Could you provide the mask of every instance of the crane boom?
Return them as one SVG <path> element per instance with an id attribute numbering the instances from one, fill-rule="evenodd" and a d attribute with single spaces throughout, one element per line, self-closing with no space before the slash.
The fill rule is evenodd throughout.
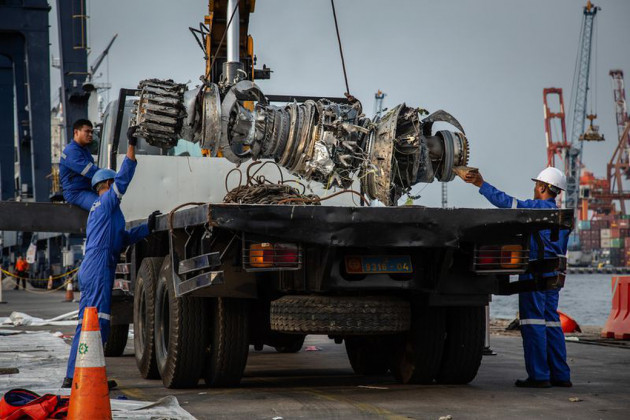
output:
<path id="1" fill-rule="evenodd" d="M 576 145 L 585 129 L 587 96 L 589 88 L 589 80 L 592 46 L 593 32 L 596 14 L 600 8 L 593 5 L 589 0 L 583 10 L 583 18 L 578 55 L 576 74 L 576 80 L 574 89 L 572 106 L 573 114 L 570 140 L 571 144 Z M 580 147 L 569 155 L 569 168 L 567 180 L 567 189 L 565 197 L 565 204 L 566 208 L 577 209 L 579 192 L 580 162 L 583 147 L 581 142 Z"/>

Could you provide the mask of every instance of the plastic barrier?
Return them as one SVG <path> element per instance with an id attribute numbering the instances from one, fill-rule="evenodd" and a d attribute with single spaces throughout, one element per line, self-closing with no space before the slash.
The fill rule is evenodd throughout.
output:
<path id="1" fill-rule="evenodd" d="M 611 283 L 613 297 L 611 311 L 608 319 L 600 335 L 605 338 L 612 338 L 620 340 L 630 339 L 630 276 L 613 276 Z"/>

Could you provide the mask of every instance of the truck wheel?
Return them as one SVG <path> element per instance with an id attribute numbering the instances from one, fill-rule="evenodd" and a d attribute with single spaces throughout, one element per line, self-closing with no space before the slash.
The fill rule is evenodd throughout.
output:
<path id="1" fill-rule="evenodd" d="M 385 296 L 373 297 L 320 296 L 286 296 L 271 302 L 271 327 L 273 331 L 309 334 L 376 334 L 401 332 L 409 330 L 409 303 L 403 299 Z"/>
<path id="2" fill-rule="evenodd" d="M 467 384 L 475 378 L 481 362 L 485 338 L 485 312 L 484 307 L 455 307 L 446 309 L 446 340 L 440 370 L 436 378 L 438 383 L 449 384 Z"/>
<path id="3" fill-rule="evenodd" d="M 355 373 L 359 375 L 384 375 L 389 369 L 389 363 L 392 349 L 391 344 L 391 336 L 359 336 L 357 337 L 348 337 L 344 338 L 346 351 L 350 363 Z"/>
<path id="4" fill-rule="evenodd" d="M 445 336 L 445 320 L 443 308 L 421 307 L 412 307 L 411 330 L 394 341 L 394 352 L 390 368 L 395 378 L 402 383 L 431 384 L 436 377 L 441 365 Z"/>
<path id="5" fill-rule="evenodd" d="M 210 319 L 209 340 L 210 344 L 206 356 L 206 362 L 204 372 L 204 379 L 207 385 L 213 387 L 224 387 L 235 386 L 240 383 L 247 360 L 249 348 L 249 305 L 245 299 L 222 298 L 214 298 L 210 307 Z"/>
<path id="6" fill-rule="evenodd" d="M 127 343 L 129 328 L 129 324 L 122 324 L 120 325 L 113 325 L 111 326 L 109 335 L 105 344 L 103 348 L 104 356 L 109 357 L 120 357 L 123 353 Z"/>
<path id="7" fill-rule="evenodd" d="M 170 388 L 184 388 L 196 386 L 202 371 L 203 362 L 205 337 L 203 333 L 207 327 L 207 318 L 203 299 L 191 297 L 182 297 L 176 298 L 172 276 L 170 257 L 166 257 L 162 265 L 156 286 L 154 338 L 157 367 L 165 387 Z"/>
<path id="8" fill-rule="evenodd" d="M 161 266 L 163 262 L 163 258 L 143 258 L 136 279 L 134 293 L 134 310 L 133 314 L 134 328 L 134 349 L 137 366 L 142 377 L 146 379 L 160 379 L 155 357 L 154 334 L 155 302 L 155 289 Z"/>
<path id="9" fill-rule="evenodd" d="M 275 350 L 279 353 L 295 353 L 299 352 L 302 348 L 305 340 L 306 335 L 295 335 L 283 334 L 282 339 L 274 346 Z"/>

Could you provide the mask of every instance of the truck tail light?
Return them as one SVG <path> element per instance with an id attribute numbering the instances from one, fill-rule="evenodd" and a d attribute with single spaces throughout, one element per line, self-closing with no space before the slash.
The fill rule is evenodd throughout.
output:
<path id="1" fill-rule="evenodd" d="M 253 242 L 255 243 L 244 244 L 243 257 L 243 265 L 246 270 L 251 271 L 266 271 L 299 269 L 301 266 L 302 258 L 301 250 L 298 244 L 283 243 Z"/>
<path id="2" fill-rule="evenodd" d="M 505 245 L 501 247 L 501 267 L 504 268 L 511 269 L 518 268 L 521 261 L 521 253 L 524 248 L 520 245 Z"/>
<path id="3" fill-rule="evenodd" d="M 274 262 L 274 251 L 272 243 L 259 243 L 257 244 L 252 244 L 250 250 L 249 255 L 250 263 L 252 267 L 261 268 L 265 268 L 272 267 Z"/>
<path id="4" fill-rule="evenodd" d="M 297 245 L 293 244 L 276 244 L 274 248 L 275 252 L 275 263 L 280 266 L 287 265 L 291 266 L 297 264 L 299 261 L 299 250 Z"/>
<path id="5" fill-rule="evenodd" d="M 474 270 L 478 272 L 514 272 L 512 273 L 524 272 L 527 267 L 528 261 L 528 250 L 524 249 L 522 245 L 492 245 L 488 246 L 481 246 L 476 249 L 474 260 Z"/>

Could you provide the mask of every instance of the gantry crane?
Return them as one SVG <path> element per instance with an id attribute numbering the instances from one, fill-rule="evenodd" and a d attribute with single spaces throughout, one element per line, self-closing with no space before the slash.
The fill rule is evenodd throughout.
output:
<path id="1" fill-rule="evenodd" d="M 563 92 L 561 88 L 543 88 L 544 117 L 546 141 L 547 153 L 547 166 L 555 166 L 555 158 L 558 157 L 562 162 L 566 171 L 568 167 L 568 158 L 572 145 L 567 140 L 565 118 L 565 110 L 563 98 Z M 559 110 L 555 112 L 551 110 L 550 103 L 548 99 L 550 95 L 558 95 Z M 560 127 L 560 139 L 554 139 L 552 125 L 557 119 Z"/>
<path id="2" fill-rule="evenodd" d="M 630 119 L 627 112 L 623 74 L 623 70 L 611 70 L 609 74 L 612 78 L 613 94 L 615 105 L 617 126 L 619 138 L 618 144 L 607 166 L 607 178 L 610 184 L 610 191 L 612 199 L 619 201 L 620 209 L 623 214 L 626 214 L 625 200 L 630 200 L 630 191 L 625 191 L 623 185 L 623 178 L 630 179 Z"/>
<path id="3" fill-rule="evenodd" d="M 596 15 L 600 8 L 595 6 L 588 0 L 583 10 L 583 19 L 578 52 L 578 57 L 574 85 L 572 107 L 573 114 L 570 143 L 574 148 L 579 142 L 580 146 L 574 150 L 569 150 L 569 155 L 567 173 L 567 190 L 565 196 L 565 207 L 577 210 L 579 202 L 579 184 L 583 144 L 579 140 L 588 141 L 604 139 L 597 136 L 597 127 L 592 125 L 592 120 L 597 116 L 592 113 L 591 124 L 588 131 L 589 135 L 585 136 L 585 129 L 587 97 L 589 89 L 589 81 L 593 35 Z"/>
<path id="4" fill-rule="evenodd" d="M 563 93 L 562 88 L 545 88 L 543 91 L 544 117 L 547 153 L 547 166 L 556 166 L 556 158 L 562 162 L 563 168 L 566 174 L 570 166 L 571 159 L 579 151 L 567 139 Z M 611 203 L 608 184 L 605 180 L 595 178 L 591 172 L 585 172 L 580 178 L 579 184 L 582 190 L 579 206 L 580 210 L 577 216 L 580 220 L 587 220 L 589 208 L 598 213 L 607 213 L 611 211 Z M 552 95 L 557 95 L 559 110 L 551 109 Z M 554 137 L 554 126 L 559 128 L 559 138 Z"/>

